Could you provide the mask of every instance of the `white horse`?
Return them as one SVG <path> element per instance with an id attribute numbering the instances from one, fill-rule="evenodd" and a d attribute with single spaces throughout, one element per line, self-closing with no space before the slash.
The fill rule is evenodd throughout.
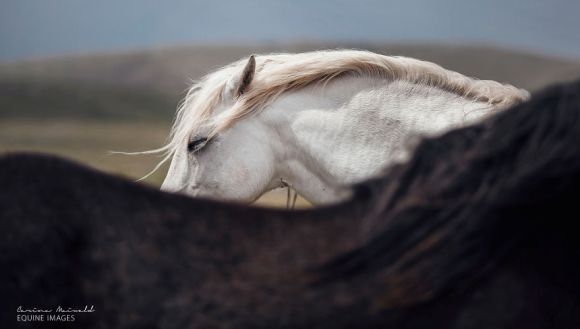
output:
<path id="1" fill-rule="evenodd" d="M 171 165 L 161 188 L 166 191 L 179 192 L 195 196 L 251 202 L 269 190 L 288 184 L 313 204 L 324 204 L 339 201 L 348 195 L 346 186 L 378 174 L 387 164 L 406 159 L 410 141 L 416 137 L 439 134 L 453 128 L 474 122 L 496 111 L 529 98 L 528 92 L 499 82 L 473 79 L 431 63 L 410 58 L 385 56 L 364 51 L 339 50 L 291 54 L 274 54 L 242 59 L 206 76 L 192 87 L 179 109 L 167 145 L 151 152 L 164 152 L 165 156 L 160 164 L 171 159 Z"/>

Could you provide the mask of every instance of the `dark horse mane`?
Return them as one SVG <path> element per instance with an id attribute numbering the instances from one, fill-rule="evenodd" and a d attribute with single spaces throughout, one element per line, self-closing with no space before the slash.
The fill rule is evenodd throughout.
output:
<path id="1" fill-rule="evenodd" d="M 323 267 L 324 281 L 345 280 L 367 272 L 384 271 L 387 285 L 395 285 L 408 303 L 415 303 L 433 298 L 454 289 L 462 289 L 472 284 L 476 276 L 469 280 L 463 280 L 475 272 L 482 276 L 508 261 L 522 261 L 534 258 L 553 264 L 554 268 L 540 269 L 545 272 L 562 270 L 562 263 L 569 273 L 552 273 L 555 282 L 573 274 L 578 276 L 578 266 L 570 267 L 580 256 L 579 240 L 575 228 L 580 217 L 576 204 L 580 195 L 580 81 L 572 84 L 555 86 L 535 96 L 531 100 L 480 124 L 452 131 L 438 138 L 424 140 L 417 148 L 411 161 L 407 164 L 394 167 L 384 176 L 386 184 L 379 183 L 378 191 L 383 194 L 374 206 L 377 215 L 369 219 L 375 226 L 382 227 L 365 245 L 342 255 Z M 574 293 L 577 299 L 580 291 L 576 283 Z M 575 299 L 577 312 L 580 300 Z M 561 261 L 560 268 L 554 266 Z"/>
<path id="2" fill-rule="evenodd" d="M 389 168 L 383 176 L 354 187 L 353 199 L 334 206 L 294 212 L 255 208 L 166 194 L 50 156 L 17 154 L 0 157 L 0 324 L 4 328 L 28 324 L 16 321 L 17 308 L 95 305 L 95 314 L 77 314 L 74 326 L 92 328 L 241 328 L 565 328 L 580 327 L 580 244 L 575 227 L 579 212 L 576 201 L 580 194 L 580 82 L 553 87 L 483 123 L 456 130 L 420 143 L 409 163 Z"/>

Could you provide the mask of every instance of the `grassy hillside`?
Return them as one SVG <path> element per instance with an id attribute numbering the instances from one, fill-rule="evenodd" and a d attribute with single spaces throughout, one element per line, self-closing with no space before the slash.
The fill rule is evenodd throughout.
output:
<path id="1" fill-rule="evenodd" d="M 61 57 L 0 64 L 0 79 L 13 78 L 31 80 L 54 80 L 107 85 L 155 90 L 177 98 L 185 90 L 192 79 L 196 79 L 217 68 L 252 53 L 295 52 L 331 48 L 353 48 L 366 49 L 384 54 L 409 56 L 431 61 L 470 76 L 512 83 L 527 90 L 535 90 L 556 81 L 562 81 L 580 77 L 580 60 L 575 61 L 489 47 L 441 45 L 368 44 L 311 44 L 304 43 L 287 45 L 209 46 L 181 47 L 114 54 L 105 54 Z"/>
<path id="2" fill-rule="evenodd" d="M 0 119 L 29 119 L 42 120 L 71 119 L 81 120 L 128 121 L 140 120 L 153 121 L 160 120 L 164 122 L 169 121 L 175 111 L 178 100 L 156 90 L 146 90 L 133 87 L 121 87 L 103 84 L 98 84 L 88 81 L 84 82 L 74 81 L 45 79 L 29 79 L 21 77 L 17 78 L 0 78 Z"/>
<path id="3" fill-rule="evenodd" d="M 190 81 L 234 60 L 252 53 L 295 52 L 327 48 L 362 48 L 385 54 L 410 56 L 432 61 L 470 76 L 508 82 L 532 91 L 551 83 L 580 77 L 580 61 L 565 60 L 484 47 L 466 47 L 462 46 L 353 44 L 342 45 L 328 44 L 296 44 L 292 45 L 248 46 L 198 46 L 112 54 L 74 56 L 0 64 L 0 153 L 18 150 L 50 152 L 71 158 L 102 170 L 136 179 L 149 171 L 158 159 L 154 157 L 109 156 L 108 150 L 132 151 L 149 149 L 161 146 L 168 132 L 174 111 Z M 269 204 L 285 203 L 285 192 L 266 197 L 262 202 Z M 164 177 L 164 169 L 146 182 L 158 186 Z"/>

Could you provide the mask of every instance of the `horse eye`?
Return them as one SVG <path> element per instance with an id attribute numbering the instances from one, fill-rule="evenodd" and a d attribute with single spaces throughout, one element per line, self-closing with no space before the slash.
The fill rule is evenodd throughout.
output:
<path id="1" fill-rule="evenodd" d="M 208 139 L 204 137 L 205 138 L 200 138 L 196 140 L 189 142 L 188 147 L 187 147 L 189 152 L 196 152 L 203 148 L 206 144 L 208 140 Z"/>

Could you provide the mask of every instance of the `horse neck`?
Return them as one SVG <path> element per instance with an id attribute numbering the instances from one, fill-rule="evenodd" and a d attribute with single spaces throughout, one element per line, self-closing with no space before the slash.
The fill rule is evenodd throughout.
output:
<path id="1" fill-rule="evenodd" d="M 456 94 L 431 87 L 401 81 L 389 82 L 374 78 L 349 77 L 335 80 L 326 85 L 307 88 L 300 91 L 283 94 L 260 115 L 260 119 L 273 129 L 272 147 L 277 153 L 277 179 L 285 180 L 310 201 L 318 204 L 331 203 L 345 198 L 348 194 L 344 187 L 379 174 L 387 165 L 407 159 L 410 145 L 420 137 L 436 135 L 450 129 L 476 121 L 490 113 L 488 104 L 461 97 Z"/>

